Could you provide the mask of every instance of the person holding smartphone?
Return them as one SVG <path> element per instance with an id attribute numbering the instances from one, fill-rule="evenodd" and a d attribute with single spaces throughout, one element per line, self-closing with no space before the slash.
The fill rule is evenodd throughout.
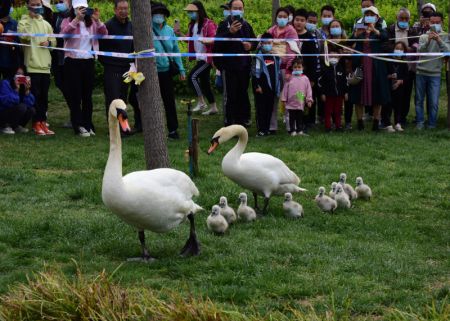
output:
<path id="1" fill-rule="evenodd" d="M 225 117 L 224 122 L 226 126 L 233 124 L 239 124 L 248 127 L 251 123 L 250 102 L 248 94 L 248 89 L 250 81 L 250 74 L 252 63 L 251 57 L 245 56 L 235 57 L 214 57 L 213 60 L 215 66 L 222 71 L 223 82 L 225 88 L 224 93 L 225 109 L 224 113 Z M 244 2 L 240 0 L 231 0 L 230 5 L 231 15 L 218 25 L 216 37 L 225 38 L 254 38 L 256 37 L 252 27 L 244 18 Z M 213 48 L 213 53 L 245 54 L 255 50 L 258 42 L 246 41 L 215 41 Z"/>
<path id="2" fill-rule="evenodd" d="M 64 85 L 70 111 L 72 128 L 77 136 L 84 137 L 95 136 L 95 129 L 92 120 L 93 109 L 92 94 L 94 86 L 95 68 L 95 57 L 90 51 L 95 50 L 99 51 L 99 44 L 98 40 L 85 37 L 83 38 L 66 38 L 64 42 L 64 48 L 81 50 L 77 52 L 71 51 L 65 51 L 64 66 Z M 108 31 L 104 23 L 100 21 L 100 12 L 96 9 L 89 8 L 88 4 L 86 0 L 73 0 L 70 16 L 62 21 L 61 28 L 61 34 L 74 34 L 87 36 L 92 35 L 107 35 Z"/>
<path id="3" fill-rule="evenodd" d="M 0 84 L 0 131 L 4 134 L 26 133 L 29 130 L 25 127 L 35 113 L 34 105 L 35 103 L 35 99 L 31 91 L 31 82 L 30 77 L 24 75 L 24 71 L 23 68 L 18 68 L 14 76 L 8 79 L 4 79 Z"/>
<path id="4" fill-rule="evenodd" d="M 373 112 L 373 122 L 372 131 L 378 131 L 381 114 L 381 106 L 390 102 L 390 88 L 387 80 L 387 67 L 385 62 L 368 56 L 355 56 L 352 60 L 352 65 L 353 69 L 360 67 L 363 71 L 363 80 L 356 85 L 352 85 L 350 89 L 350 101 L 355 104 L 355 107 L 359 130 L 364 130 L 364 125 L 363 118 L 364 106 L 372 106 Z M 387 31 L 381 24 L 379 11 L 375 6 L 367 7 L 364 14 L 364 26 L 358 26 L 351 38 L 360 40 L 356 42 L 355 49 L 364 53 L 377 53 L 382 52 L 388 39 Z"/>

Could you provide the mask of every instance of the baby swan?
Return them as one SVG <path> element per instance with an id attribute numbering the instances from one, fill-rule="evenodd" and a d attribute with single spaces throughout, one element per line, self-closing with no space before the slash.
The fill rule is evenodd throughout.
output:
<path id="1" fill-rule="evenodd" d="M 237 213 L 239 219 L 244 221 L 249 222 L 256 220 L 257 216 L 255 210 L 247 205 L 247 194 L 245 193 L 240 193 L 239 197 L 240 203 Z"/>
<path id="2" fill-rule="evenodd" d="M 223 235 L 226 231 L 228 228 L 228 224 L 225 218 L 221 215 L 220 214 L 221 209 L 218 205 L 214 205 L 210 214 L 207 219 L 207 225 L 208 229 L 216 234 Z"/>
<path id="3" fill-rule="evenodd" d="M 333 199 L 335 198 L 336 190 L 337 182 L 332 182 L 331 187 L 331 189 L 329 193 L 329 196 Z"/>
<path id="4" fill-rule="evenodd" d="M 219 205 L 220 209 L 220 213 L 226 220 L 228 224 L 232 224 L 236 221 L 237 217 L 235 212 L 234 209 L 228 206 L 228 202 L 226 197 L 225 196 L 221 196 L 223 197 L 220 197 Z"/>
<path id="5" fill-rule="evenodd" d="M 337 202 L 333 199 L 325 194 L 325 188 L 320 186 L 319 190 L 319 194 L 315 197 L 315 201 L 318 206 L 322 211 L 334 213 L 334 211 L 337 207 Z"/>
<path id="6" fill-rule="evenodd" d="M 336 190 L 336 194 L 335 199 L 337 203 L 338 207 L 343 208 L 349 208 L 351 207 L 351 203 L 349 199 L 349 196 L 345 193 L 342 185 L 340 184 L 338 184 Z"/>
<path id="7" fill-rule="evenodd" d="M 302 218 L 304 215 L 304 211 L 302 205 L 294 201 L 293 202 L 293 197 L 291 193 L 287 192 L 289 193 L 285 193 L 285 198 L 283 204 L 283 209 L 286 217 L 291 218 Z"/>
<path id="8" fill-rule="evenodd" d="M 340 176 L 339 182 L 343 187 L 344 192 L 349 196 L 349 200 L 351 200 L 356 199 L 357 195 L 355 191 L 351 185 L 346 183 L 347 176 L 345 173 L 341 173 Z"/>
<path id="9" fill-rule="evenodd" d="M 356 186 L 355 190 L 357 194 L 357 198 L 359 199 L 370 200 L 372 196 L 372 192 L 370 187 L 368 185 L 364 184 L 363 180 L 361 177 L 357 177 L 356 180 Z"/>

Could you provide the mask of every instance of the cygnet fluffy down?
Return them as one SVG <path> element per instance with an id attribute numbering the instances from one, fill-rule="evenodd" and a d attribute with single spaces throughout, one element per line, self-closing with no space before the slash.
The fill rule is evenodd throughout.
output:
<path id="1" fill-rule="evenodd" d="M 302 218 L 304 215 L 303 206 L 298 203 L 294 201 L 291 193 L 285 193 L 285 198 L 283 204 L 283 209 L 286 217 L 291 218 Z"/>
<path id="2" fill-rule="evenodd" d="M 219 205 L 220 209 L 220 213 L 226 220 L 228 224 L 231 224 L 235 222 L 237 218 L 236 214 L 233 208 L 229 207 L 228 204 L 227 199 L 225 196 L 221 196 L 223 197 L 220 197 Z"/>
<path id="3" fill-rule="evenodd" d="M 361 177 L 357 177 L 356 180 L 356 186 L 355 190 L 357 194 L 357 198 L 359 199 L 370 200 L 372 196 L 372 192 L 370 187 L 368 185 L 364 184 L 363 180 Z"/>
<path id="4" fill-rule="evenodd" d="M 336 190 L 335 200 L 336 200 L 338 207 L 343 208 L 349 208 L 351 207 L 351 203 L 349 199 L 349 196 L 345 193 L 343 188 L 341 184 L 338 184 Z"/>
<path id="5" fill-rule="evenodd" d="M 247 205 L 247 194 L 242 192 L 239 196 L 240 203 L 239 207 L 237 211 L 238 218 L 241 220 L 248 222 L 255 220 L 257 218 L 255 210 Z"/>
<path id="6" fill-rule="evenodd" d="M 343 187 L 344 192 L 349 196 L 349 200 L 351 200 L 356 199 L 357 195 L 355 191 L 351 185 L 346 183 L 347 176 L 345 173 L 341 173 L 340 176 L 339 182 Z"/>
<path id="7" fill-rule="evenodd" d="M 315 197 L 315 201 L 320 209 L 325 212 L 329 212 L 333 213 L 336 208 L 337 208 L 337 204 L 335 200 L 325 194 L 325 188 L 320 186 L 319 190 L 319 194 Z"/>
<path id="8" fill-rule="evenodd" d="M 212 208 L 211 214 L 208 216 L 207 221 L 207 226 L 209 230 L 217 234 L 224 234 L 228 228 L 228 224 L 225 218 L 221 215 L 220 214 L 220 208 L 218 205 L 214 205 Z"/>
<path id="9" fill-rule="evenodd" d="M 329 194 L 329 196 L 333 199 L 334 199 L 336 192 L 336 190 L 337 182 L 332 182 L 331 187 Z"/>

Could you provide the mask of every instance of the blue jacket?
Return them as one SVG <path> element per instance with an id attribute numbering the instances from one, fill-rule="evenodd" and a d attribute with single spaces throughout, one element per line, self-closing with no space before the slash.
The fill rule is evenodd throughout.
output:
<path id="1" fill-rule="evenodd" d="M 178 44 L 176 40 L 166 40 L 162 41 L 158 40 L 154 40 L 154 46 L 156 53 L 180 53 L 179 49 Z M 165 36 L 174 37 L 176 36 L 172 28 L 165 23 L 164 21 L 162 29 L 159 28 L 159 25 L 153 23 L 153 36 Z M 169 71 L 170 65 L 169 61 L 169 57 L 162 56 L 160 57 L 156 57 L 157 71 L 160 72 L 165 72 Z M 185 75 L 186 73 L 182 62 L 181 57 L 170 57 L 177 65 L 179 69 L 181 75 Z"/>
<path id="2" fill-rule="evenodd" d="M 7 45 L 0 44 L 0 68 L 9 69 L 17 69 L 20 63 L 20 56 L 21 54 L 19 46 Z M 9 20 L 3 25 L 5 34 L 7 32 L 17 32 L 17 28 L 18 24 L 16 20 L 9 18 Z M 0 41 L 6 41 L 11 42 L 18 43 L 20 42 L 18 37 L 4 37 L 0 36 Z"/>
<path id="3" fill-rule="evenodd" d="M 28 108 L 32 108 L 35 104 L 35 100 L 34 96 L 30 93 L 22 97 L 18 92 L 11 87 L 10 80 L 3 80 L 0 84 L 0 111 L 2 111 L 14 107 L 20 103 L 24 103 Z"/>
<path id="4" fill-rule="evenodd" d="M 272 88 L 272 82 L 270 78 L 269 72 L 265 62 L 263 56 L 256 56 L 252 68 L 252 74 L 256 79 L 260 79 L 262 74 L 264 74 L 268 83 L 268 87 L 274 91 L 277 97 L 279 96 L 281 89 L 281 76 L 280 72 L 281 60 L 278 56 L 273 56 L 272 57 L 275 62 L 275 73 L 276 77 L 275 82 L 275 87 L 277 88 Z M 257 54 L 261 54 L 263 52 L 260 50 L 258 50 Z M 266 56 L 270 56 L 272 55 L 268 55 Z"/>

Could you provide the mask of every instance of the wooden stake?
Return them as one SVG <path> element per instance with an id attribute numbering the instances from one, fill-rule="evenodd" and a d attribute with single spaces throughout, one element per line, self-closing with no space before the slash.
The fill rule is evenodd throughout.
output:
<path id="1" fill-rule="evenodd" d="M 192 119 L 192 151 L 193 167 L 194 177 L 198 176 L 199 172 L 198 160 L 199 150 L 199 119 Z"/>

